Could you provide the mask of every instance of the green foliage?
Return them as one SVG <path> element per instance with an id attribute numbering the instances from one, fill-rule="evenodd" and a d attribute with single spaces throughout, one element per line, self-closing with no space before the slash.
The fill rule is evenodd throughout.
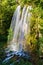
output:
<path id="1" fill-rule="evenodd" d="M 15 10 L 18 4 L 16 4 L 16 0 L 1 0 L 0 3 L 0 32 L 1 38 L 2 36 L 4 40 L 3 34 L 5 37 L 6 38 L 7 38 L 8 32 L 7 30 L 9 29 L 12 17 Z M 2 38 L 1 39 L 2 41 Z"/>
<path id="2" fill-rule="evenodd" d="M 8 41 L 12 40 L 13 34 L 13 32 L 11 28 L 10 28 L 8 32 L 9 32 L 8 39 Z"/>
<path id="3" fill-rule="evenodd" d="M 37 6 L 33 7 L 33 9 L 32 9 L 32 17 L 31 17 L 31 21 L 30 21 L 30 35 L 29 34 L 26 35 L 26 42 L 27 42 L 27 44 L 29 44 L 31 48 L 33 49 L 32 51 L 34 51 L 36 50 L 39 51 L 39 49 L 43 48 L 43 41 L 42 41 L 43 40 L 43 13 L 42 12 L 43 10 L 42 7 L 40 6 L 40 2 L 39 5 L 37 4 Z M 42 38 L 39 37 L 42 36 Z M 35 5 L 36 5 L 36 4 Z M 42 39 L 42 40 L 41 39 Z M 42 50 L 43 50 L 43 49 Z M 31 50 L 30 51 L 31 51 Z"/>

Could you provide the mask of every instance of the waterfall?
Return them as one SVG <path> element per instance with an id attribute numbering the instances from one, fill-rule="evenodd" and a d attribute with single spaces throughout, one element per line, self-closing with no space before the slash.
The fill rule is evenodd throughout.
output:
<path id="1" fill-rule="evenodd" d="M 23 7 L 22 16 L 21 13 L 21 9 L 20 4 L 15 11 L 13 16 L 12 19 L 10 28 L 12 29 L 13 33 L 13 37 L 8 46 L 11 51 L 22 51 L 23 49 L 23 44 L 22 46 L 23 43 L 22 42 L 24 38 L 28 31 L 28 27 L 30 31 L 30 22 L 31 13 L 28 11 L 31 10 L 31 6 L 26 7 L 26 6 Z M 29 26 L 28 24 L 29 23 Z M 29 22 L 28 22 L 28 21 L 29 21 Z"/>

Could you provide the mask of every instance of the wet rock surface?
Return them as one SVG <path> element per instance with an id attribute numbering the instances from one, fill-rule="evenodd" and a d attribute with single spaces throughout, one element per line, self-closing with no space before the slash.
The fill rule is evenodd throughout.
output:
<path id="1" fill-rule="evenodd" d="M 32 58 L 30 56 L 27 52 L 19 51 L 18 52 L 16 51 L 13 52 L 13 51 L 9 52 L 6 52 L 5 57 L 5 59 L 1 62 L 5 63 L 3 62 L 7 62 L 14 57 L 15 58 L 19 60 L 21 58 L 29 60 Z"/>
<path id="2" fill-rule="evenodd" d="M 27 52 L 21 51 L 8 51 L 4 52 L 5 51 L 1 52 L 0 63 L 0 65 L 8 65 L 6 64 L 11 65 L 17 65 L 15 63 L 25 62 L 24 63 L 26 62 L 24 61 L 28 62 L 26 61 L 30 62 L 31 58 L 29 54 Z M 21 61 L 22 58 L 23 61 Z"/>

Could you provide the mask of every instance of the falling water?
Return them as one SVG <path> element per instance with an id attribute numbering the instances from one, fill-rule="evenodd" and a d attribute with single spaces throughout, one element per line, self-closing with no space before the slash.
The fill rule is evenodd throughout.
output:
<path id="1" fill-rule="evenodd" d="M 21 13 L 21 7 L 19 5 L 14 13 L 11 23 L 10 29 L 11 28 L 13 32 L 13 38 L 9 44 L 9 46 L 8 46 L 11 51 L 22 51 L 23 49 L 23 44 L 22 46 L 23 43 L 22 42 L 24 38 L 25 34 L 27 34 L 28 30 L 28 28 L 30 28 L 30 27 L 29 25 L 28 27 L 28 22 L 29 24 L 30 25 L 30 22 L 27 21 L 30 21 L 31 12 L 30 14 L 29 10 L 31 10 L 31 6 L 26 7 L 25 5 L 22 12 L 22 16 Z"/>
<path id="2" fill-rule="evenodd" d="M 25 36 L 30 30 L 30 19 L 31 15 L 30 10 L 31 10 L 31 6 L 26 7 L 25 5 L 22 10 L 21 12 L 21 6 L 19 5 L 16 9 L 13 15 L 10 28 L 12 30 L 10 31 L 14 33 L 12 33 L 12 37 L 9 41 L 8 39 L 8 46 L 5 50 L 4 54 L 5 54 L 3 59 L 2 57 L 2 64 L 6 65 L 7 64 L 11 65 L 15 65 L 15 62 L 20 62 L 20 60 L 21 58 L 29 60 L 31 59 L 30 54 L 25 51 L 24 52 L 23 44 L 26 44 L 22 42 L 25 40 Z M 12 61 L 15 59 L 16 59 L 16 61 Z M 29 30 L 29 31 L 28 32 L 28 30 Z M 18 58 L 15 58 L 16 57 Z"/>

